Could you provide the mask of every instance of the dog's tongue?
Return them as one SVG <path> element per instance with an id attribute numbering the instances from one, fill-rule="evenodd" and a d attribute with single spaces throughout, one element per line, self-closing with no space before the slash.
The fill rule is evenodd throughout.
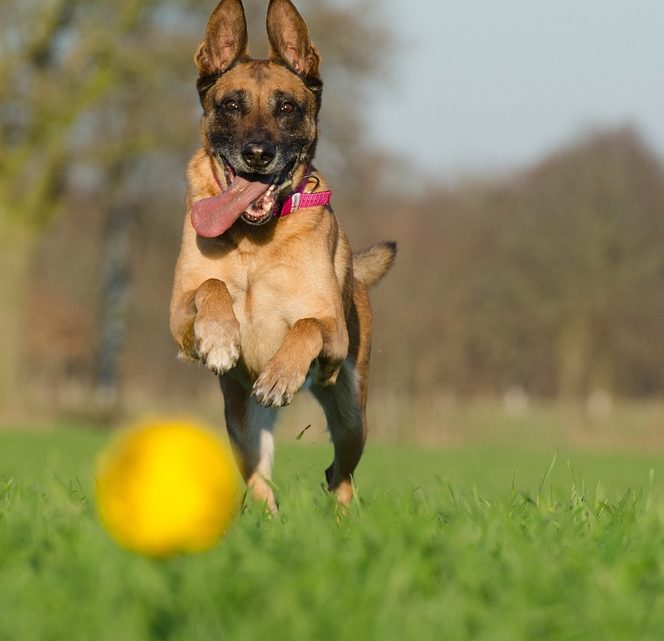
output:
<path id="1" fill-rule="evenodd" d="M 198 235 L 208 238 L 217 237 L 224 233 L 252 203 L 262 196 L 268 189 L 270 184 L 259 181 L 251 181 L 241 176 L 235 176 L 228 188 L 219 195 L 194 202 L 191 211 L 191 222 Z"/>

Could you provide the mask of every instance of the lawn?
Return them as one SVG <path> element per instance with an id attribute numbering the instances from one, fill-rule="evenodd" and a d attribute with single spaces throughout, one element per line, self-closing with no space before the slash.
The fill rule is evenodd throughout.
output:
<path id="1" fill-rule="evenodd" d="M 0 641 L 297 640 L 410 640 L 658 640 L 664 639 L 664 456 L 620 455 L 477 447 L 436 451 L 394 446 L 370 445 L 357 477 L 360 499 L 340 524 L 335 520 L 333 504 L 321 488 L 322 471 L 331 455 L 328 447 L 296 440 L 278 444 L 276 477 L 282 513 L 272 520 L 253 507 L 240 516 L 224 540 L 210 552 L 158 561 L 137 556 L 114 546 L 99 526 L 91 496 L 93 459 L 107 438 L 95 431 L 63 429 L 34 433 L 0 432 Z"/>

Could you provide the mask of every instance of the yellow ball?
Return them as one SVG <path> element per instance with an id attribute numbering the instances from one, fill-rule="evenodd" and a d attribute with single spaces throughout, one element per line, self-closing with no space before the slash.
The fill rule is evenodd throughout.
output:
<path id="1" fill-rule="evenodd" d="M 96 469 L 96 497 L 100 519 L 113 539 L 126 548 L 152 556 L 165 556 L 180 552 L 195 552 L 211 548 L 225 532 L 236 514 L 238 505 L 238 482 L 232 455 L 223 442 L 209 430 L 184 421 L 152 420 L 119 433 L 98 459 Z"/>

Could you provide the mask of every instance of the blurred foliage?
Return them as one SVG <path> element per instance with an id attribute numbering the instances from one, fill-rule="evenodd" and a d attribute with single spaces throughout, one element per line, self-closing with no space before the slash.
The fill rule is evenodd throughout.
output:
<path id="1" fill-rule="evenodd" d="M 154 148 L 171 149 L 178 143 L 182 146 L 185 136 L 176 118 L 163 116 L 182 112 L 183 101 L 172 80 L 184 74 L 185 66 L 181 54 L 190 45 L 191 35 L 167 16 L 184 9 L 183 3 L 171 4 L 154 0 L 124 0 L 113 3 L 70 0 L 23 1 L 3 0 L 1 14 L 2 45 L 0 130 L 4 152 L 0 160 L 0 200 L 4 214 L 20 218 L 21 223 L 46 224 L 63 203 L 63 197 L 72 187 L 93 186 L 105 194 L 119 185 L 107 182 L 109 172 L 119 181 L 119 165 L 141 157 Z"/>
<path id="2" fill-rule="evenodd" d="M 390 307 L 390 328 L 383 337 L 388 365 L 413 391 L 437 386 L 463 394 L 499 394 L 516 387 L 532 395 L 582 398 L 599 391 L 610 395 L 645 396 L 660 393 L 664 387 L 664 175 L 660 163 L 634 131 L 624 129 L 596 134 L 557 152 L 534 167 L 497 183 L 460 184 L 450 189 L 433 188 L 417 202 L 394 209 L 381 219 L 386 228 L 398 229 L 403 238 L 396 287 L 406 300 Z M 378 316 L 389 314 L 383 304 Z"/>

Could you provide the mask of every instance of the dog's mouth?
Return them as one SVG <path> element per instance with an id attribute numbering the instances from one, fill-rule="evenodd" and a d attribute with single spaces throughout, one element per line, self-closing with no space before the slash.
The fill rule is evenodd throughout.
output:
<path id="1" fill-rule="evenodd" d="M 194 202 L 191 211 L 191 222 L 198 235 L 208 238 L 218 237 L 228 229 L 240 218 L 250 225 L 263 225 L 272 218 L 279 194 L 291 181 L 291 174 L 294 162 L 289 163 L 280 174 L 266 174 L 235 172 L 232 166 L 222 157 L 227 188 L 216 196 Z"/>

